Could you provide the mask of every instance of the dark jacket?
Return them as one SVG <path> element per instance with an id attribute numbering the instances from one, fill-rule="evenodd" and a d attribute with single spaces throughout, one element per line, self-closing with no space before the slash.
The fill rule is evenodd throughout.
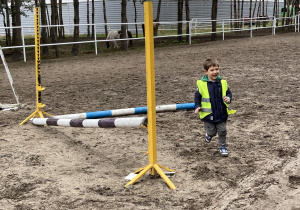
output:
<path id="1" fill-rule="evenodd" d="M 212 114 L 209 115 L 202 119 L 201 120 L 205 122 L 209 122 L 214 123 L 227 121 L 228 116 L 225 104 L 224 104 L 222 96 L 222 90 L 221 79 L 219 75 L 215 82 L 209 81 L 207 75 L 201 78 L 201 80 L 207 82 L 208 89 L 210 97 L 210 101 L 212 108 Z M 201 105 L 201 99 L 202 97 L 197 87 L 197 91 L 195 93 L 195 99 L 194 97 L 195 105 L 195 109 L 202 106 Z M 232 99 L 232 94 L 228 87 L 228 89 L 225 96 L 229 97 L 231 101 Z"/>

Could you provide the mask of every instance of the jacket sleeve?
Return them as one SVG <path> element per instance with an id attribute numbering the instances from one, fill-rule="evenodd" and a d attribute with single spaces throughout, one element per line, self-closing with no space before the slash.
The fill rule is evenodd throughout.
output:
<path id="1" fill-rule="evenodd" d="M 195 93 L 194 99 L 195 105 L 195 110 L 200 107 L 201 107 L 201 99 L 202 97 L 200 93 L 199 92 L 198 87 L 197 90 Z"/>
<path id="2" fill-rule="evenodd" d="M 232 94 L 229 88 L 228 89 L 226 92 L 226 96 L 230 98 L 230 104 L 232 100 Z"/>

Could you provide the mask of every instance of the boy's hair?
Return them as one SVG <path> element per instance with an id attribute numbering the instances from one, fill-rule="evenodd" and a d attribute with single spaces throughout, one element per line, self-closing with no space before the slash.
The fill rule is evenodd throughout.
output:
<path id="1" fill-rule="evenodd" d="M 217 60 L 207 59 L 206 59 L 203 65 L 205 71 L 206 70 L 207 71 L 210 67 L 215 66 L 219 67 L 219 64 Z"/>

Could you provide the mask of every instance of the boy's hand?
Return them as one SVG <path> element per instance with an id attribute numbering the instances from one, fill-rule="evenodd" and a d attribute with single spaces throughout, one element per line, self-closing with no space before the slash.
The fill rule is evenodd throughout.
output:
<path id="1" fill-rule="evenodd" d="M 230 98 L 226 96 L 225 95 L 223 99 L 226 103 L 230 103 Z"/>
<path id="2" fill-rule="evenodd" d="M 197 113 L 204 108 L 202 107 L 198 107 L 195 111 L 195 113 Z"/>

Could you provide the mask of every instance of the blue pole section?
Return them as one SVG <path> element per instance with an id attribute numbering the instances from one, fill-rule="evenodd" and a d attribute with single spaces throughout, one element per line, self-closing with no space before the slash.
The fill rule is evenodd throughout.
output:
<path id="1" fill-rule="evenodd" d="M 75 114 L 61 115 L 53 116 L 53 118 L 64 119 L 93 119 L 109 117 L 116 116 L 132 115 L 137 114 L 146 114 L 147 112 L 147 107 L 138 107 L 134 108 L 130 108 L 111 110 L 99 111 L 83 113 Z M 187 110 L 194 109 L 195 105 L 194 103 L 185 103 L 183 104 L 176 104 L 164 105 L 156 106 L 156 112 L 172 111 L 181 110 Z"/>
<path id="2" fill-rule="evenodd" d="M 86 119 L 92 119 L 101 118 L 108 117 L 112 116 L 112 111 L 110 110 L 106 110 L 108 111 L 102 111 L 90 112 L 86 113 Z"/>
<path id="3" fill-rule="evenodd" d="M 193 109 L 195 108 L 195 103 L 187 103 L 183 104 L 176 104 L 176 110 L 181 110 L 188 109 L 186 110 Z"/>

